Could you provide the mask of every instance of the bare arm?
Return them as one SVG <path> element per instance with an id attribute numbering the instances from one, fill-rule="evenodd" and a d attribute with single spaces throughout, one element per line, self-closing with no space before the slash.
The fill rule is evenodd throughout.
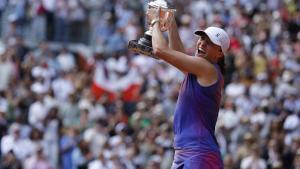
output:
<path id="1" fill-rule="evenodd" d="M 174 16 L 173 16 L 170 27 L 168 31 L 169 37 L 168 35 L 169 43 L 169 47 L 174 50 L 184 53 L 185 53 L 184 45 L 183 44 L 181 39 L 179 35 L 178 29 Z"/>
<path id="2" fill-rule="evenodd" d="M 190 56 L 186 54 L 172 49 L 168 47 L 168 44 L 161 31 L 160 30 L 159 25 L 158 23 L 153 26 L 152 40 L 153 50 L 154 55 L 164 60 L 175 67 L 184 72 L 186 72 L 194 74 L 200 78 L 200 79 L 204 78 L 205 80 L 206 81 L 215 80 L 215 75 L 216 73 L 213 65 L 205 59 L 203 58 Z M 212 79 L 206 79 L 209 78 L 212 77 Z"/>
<path id="3" fill-rule="evenodd" d="M 169 47 L 168 43 L 160 29 L 160 25 L 157 21 L 153 26 L 152 38 L 152 42 L 153 54 L 161 59 L 174 66 L 180 70 L 184 72 L 191 73 L 195 75 L 202 81 L 209 83 L 214 82 L 217 76 L 216 71 L 214 67 L 210 62 L 203 58 L 190 56 L 180 51 L 175 50 Z M 158 14 L 160 9 L 156 10 L 151 10 L 148 14 L 151 20 L 156 20 L 154 19 L 158 18 Z"/>

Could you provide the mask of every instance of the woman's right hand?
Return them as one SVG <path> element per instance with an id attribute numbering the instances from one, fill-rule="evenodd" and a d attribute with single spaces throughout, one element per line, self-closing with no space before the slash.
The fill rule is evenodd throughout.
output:
<path id="1" fill-rule="evenodd" d="M 166 12 L 161 11 L 161 16 L 162 18 L 160 24 L 161 31 L 163 32 L 168 30 L 172 27 L 173 23 L 174 21 L 175 23 L 174 13 L 168 11 Z"/>

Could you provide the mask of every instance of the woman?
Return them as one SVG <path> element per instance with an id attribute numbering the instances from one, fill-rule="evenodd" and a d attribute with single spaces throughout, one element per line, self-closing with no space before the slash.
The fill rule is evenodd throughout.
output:
<path id="1" fill-rule="evenodd" d="M 224 72 L 224 53 L 228 50 L 230 41 L 228 35 L 223 29 L 215 27 L 209 27 L 203 31 L 197 31 L 194 33 L 200 37 L 197 43 L 197 47 L 195 56 L 190 56 L 185 53 L 183 45 L 180 39 L 174 17 L 169 31 L 169 45 L 161 32 L 160 27 L 165 23 L 160 23 L 159 14 L 161 8 L 148 10 L 147 16 L 150 21 L 153 30 L 152 35 L 152 40 L 153 54 L 157 57 L 176 67 L 187 74 L 181 86 L 174 116 L 174 144 L 175 154 L 172 169 L 219 169 L 223 168 L 223 164 L 220 153 L 217 141 L 214 134 L 221 98 L 221 91 L 223 84 L 223 79 L 222 72 Z"/>

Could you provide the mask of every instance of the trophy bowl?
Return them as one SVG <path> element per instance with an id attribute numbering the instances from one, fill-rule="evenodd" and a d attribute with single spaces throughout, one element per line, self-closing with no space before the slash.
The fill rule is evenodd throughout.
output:
<path id="1" fill-rule="evenodd" d="M 174 7 L 174 5 L 169 2 L 165 0 L 153 0 L 148 3 L 148 10 L 152 8 L 156 8 L 160 7 L 161 8 L 159 16 L 160 22 L 160 30 L 163 32 L 168 30 L 170 26 L 172 17 L 174 14 L 176 10 Z M 157 57 L 153 56 L 152 41 L 152 27 L 147 24 L 148 28 L 148 29 L 144 34 L 139 40 L 133 40 L 129 41 L 128 48 L 131 51 L 158 59 Z"/>

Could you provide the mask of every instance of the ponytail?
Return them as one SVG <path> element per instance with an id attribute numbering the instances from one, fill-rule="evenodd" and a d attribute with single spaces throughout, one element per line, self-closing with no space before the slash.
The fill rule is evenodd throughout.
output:
<path id="1" fill-rule="evenodd" d="M 223 57 L 219 59 L 217 63 L 223 76 L 225 75 L 225 69 L 226 67 L 225 62 L 225 58 L 223 55 Z"/>

